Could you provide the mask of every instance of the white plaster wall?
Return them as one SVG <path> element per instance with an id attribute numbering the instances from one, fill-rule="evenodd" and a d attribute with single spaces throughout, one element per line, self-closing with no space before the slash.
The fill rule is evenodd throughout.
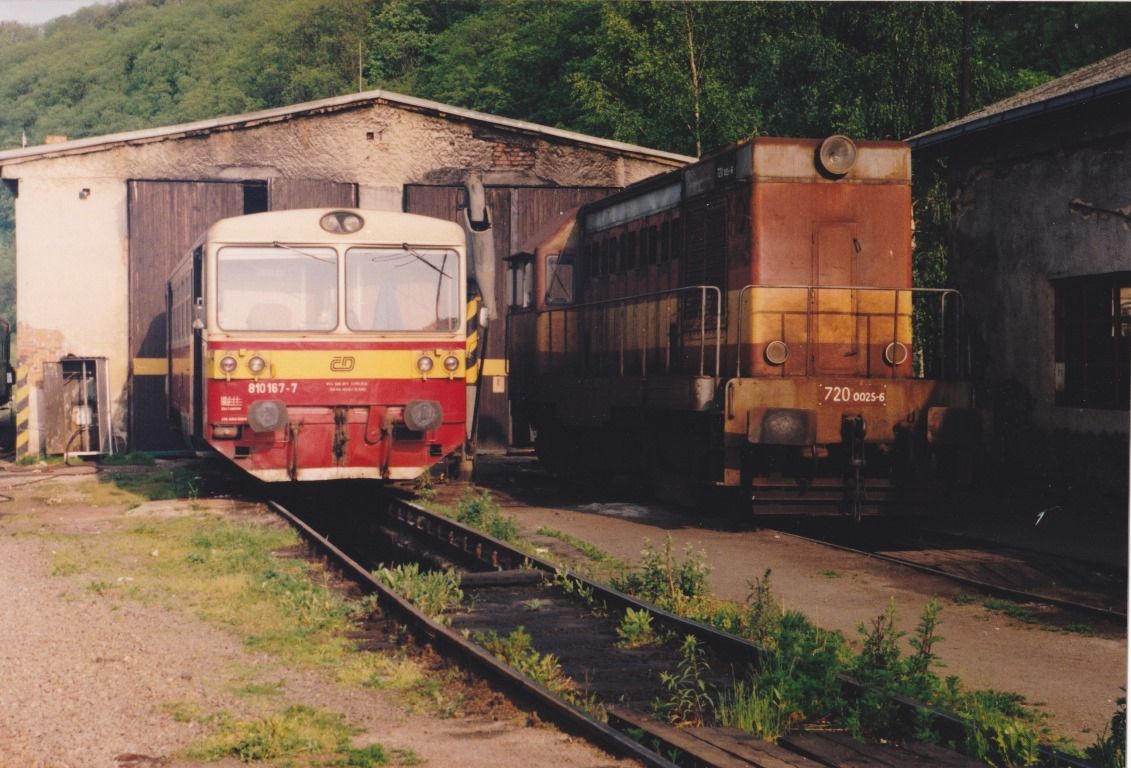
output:
<path id="1" fill-rule="evenodd" d="M 33 178 L 21 181 L 16 206 L 16 232 L 19 359 L 30 363 L 31 403 L 29 426 L 32 452 L 43 444 L 42 362 L 70 354 L 82 357 L 107 357 L 115 433 L 122 430 L 121 416 L 128 362 L 127 305 L 122 286 L 128 286 L 126 187 L 118 178 Z"/>

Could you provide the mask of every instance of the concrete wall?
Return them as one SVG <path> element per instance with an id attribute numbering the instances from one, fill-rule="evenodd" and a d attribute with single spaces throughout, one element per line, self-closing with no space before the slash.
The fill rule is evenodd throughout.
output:
<path id="1" fill-rule="evenodd" d="M 970 155 L 952 154 L 952 189 L 956 203 L 952 274 L 965 299 L 974 339 L 974 364 L 982 405 L 996 408 L 998 449 L 1007 462 L 1031 468 L 1054 484 L 1083 488 L 1104 486 L 1126 496 L 1129 412 L 1056 406 L 1054 280 L 1131 270 L 1131 218 L 1121 212 L 1131 211 L 1131 134 L 1107 135 L 1096 140 L 1070 143 L 1071 131 L 1059 133 L 1055 143 L 1030 136 L 1029 142 L 1011 143 L 1009 136 Z"/>
<path id="2" fill-rule="evenodd" d="M 1128 435 L 1127 412 L 1055 407 L 1053 279 L 1131 270 L 1131 218 L 1092 209 L 1115 211 L 1131 206 L 1131 136 L 1096 147 L 1086 147 L 1005 162 L 971 171 L 960 183 L 956 221 L 956 277 L 966 300 L 980 347 L 978 365 L 983 381 L 990 383 L 1014 380 L 1024 385 L 1035 400 L 1034 417 L 1041 427 Z"/>
<path id="3" fill-rule="evenodd" d="M 361 207 L 400 210 L 404 184 L 459 184 L 470 170 L 482 171 L 485 184 L 588 186 L 622 186 L 679 165 L 680 161 L 644 150 L 629 153 L 596 139 L 588 143 L 514 125 L 493 124 L 426 108 L 413 108 L 377 98 L 344 107 L 335 99 L 333 109 L 232 121 L 221 121 L 171 137 L 160 132 L 142 132 L 122 141 L 114 137 L 85 147 L 82 142 L 0 154 L 2 178 L 19 180 L 16 210 L 18 360 L 28 368 L 31 391 L 29 452 L 39 451 L 43 444 L 42 363 L 67 354 L 107 357 L 115 435 L 124 435 L 127 418 L 124 407 L 128 373 L 128 180 L 242 180 L 280 178 L 309 178 L 358 184 Z"/>

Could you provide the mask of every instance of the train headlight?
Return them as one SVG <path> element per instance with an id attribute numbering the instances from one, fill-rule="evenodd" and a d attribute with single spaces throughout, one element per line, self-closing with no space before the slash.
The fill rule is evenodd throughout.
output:
<path id="1" fill-rule="evenodd" d="M 421 355 L 416 362 L 416 366 L 419 372 L 425 375 L 432 371 L 434 364 L 433 359 L 427 355 Z"/>
<path id="2" fill-rule="evenodd" d="M 842 176 L 848 173 L 854 165 L 857 158 L 857 147 L 851 139 L 842 135 L 833 135 L 824 140 L 820 147 L 818 157 L 821 168 L 831 175 L 836 176 Z"/>
<path id="3" fill-rule="evenodd" d="M 281 429 L 286 425 L 288 417 L 286 405 L 282 402 L 277 400 L 262 400 L 253 402 L 248 409 L 248 422 L 254 432 L 273 432 Z"/>
<path id="4" fill-rule="evenodd" d="M 351 234 L 360 230 L 364 225 L 364 220 L 358 215 L 348 211 L 334 211 L 323 216 L 320 221 L 320 226 L 326 231 L 335 234 Z"/>
<path id="5" fill-rule="evenodd" d="M 237 365 L 237 361 L 234 357 L 227 355 L 222 357 L 219 363 L 220 370 L 226 374 L 230 374 L 236 370 Z"/>
<path id="6" fill-rule="evenodd" d="M 441 425 L 443 416 L 442 408 L 439 402 L 432 400 L 417 400 L 408 402 L 404 409 L 404 418 L 405 424 L 410 430 L 422 432 L 436 429 Z"/>
<path id="7" fill-rule="evenodd" d="M 888 344 L 885 348 L 883 354 L 884 362 L 893 367 L 903 364 L 907 359 L 908 353 L 907 347 L 902 343 L 897 341 Z"/>
<path id="8" fill-rule="evenodd" d="M 454 355 L 447 355 L 443 361 L 443 368 L 450 373 L 455 373 L 459 368 L 460 363 L 458 358 Z"/>
<path id="9" fill-rule="evenodd" d="M 767 344 L 764 351 L 764 356 L 767 363 L 777 366 L 784 364 L 788 358 L 789 352 L 787 344 L 783 341 L 779 340 L 775 340 Z"/>
<path id="10" fill-rule="evenodd" d="M 267 367 L 266 361 L 262 357 L 255 355 L 248 359 L 248 367 L 251 373 L 255 375 L 261 374 Z"/>

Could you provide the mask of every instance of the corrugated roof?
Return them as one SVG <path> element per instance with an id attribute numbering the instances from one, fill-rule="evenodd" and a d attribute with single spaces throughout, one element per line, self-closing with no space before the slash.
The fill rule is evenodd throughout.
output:
<path id="1" fill-rule="evenodd" d="M 908 140 L 915 149 L 938 144 L 1001 124 L 1012 122 L 1074 105 L 1087 100 L 1131 90 L 1131 48 L 1053 80 L 982 108 L 963 117 L 914 136 Z"/>
<path id="2" fill-rule="evenodd" d="M 0 151 L 0 165 L 32 160 L 102 151 L 124 145 L 133 145 L 170 140 L 228 130 L 236 130 L 314 115 L 364 108 L 383 102 L 394 107 L 543 137 L 547 139 L 605 149 L 619 154 L 683 164 L 694 161 L 691 157 L 475 111 L 382 90 L 374 90 L 279 108 L 176 125 L 86 138 L 66 142 Z"/>

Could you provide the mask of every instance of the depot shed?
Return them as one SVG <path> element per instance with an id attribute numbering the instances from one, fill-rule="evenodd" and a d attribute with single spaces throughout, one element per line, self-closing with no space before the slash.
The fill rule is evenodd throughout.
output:
<path id="1" fill-rule="evenodd" d="M 165 357 L 165 283 L 169 270 L 213 221 L 228 216 L 271 210 L 331 206 L 407 211 L 458 220 L 462 184 L 472 172 L 481 175 L 492 217 L 496 254 L 507 255 L 549 217 L 643 178 L 682 165 L 691 158 L 380 91 L 373 91 L 255 113 L 0 152 L 0 176 L 15 196 L 17 279 L 17 356 L 22 386 L 17 388 L 17 453 L 62 452 L 66 437 L 84 419 L 97 421 L 90 451 L 159 450 L 184 446 L 168 427 L 164 397 Z M 494 322 L 488 339 L 487 382 L 479 423 L 481 444 L 501 446 L 508 438 L 503 322 Z M 98 399 L 96 410 L 74 408 L 75 397 Z M 504 269 L 499 268 L 496 295 L 503 296 Z"/>
<path id="2" fill-rule="evenodd" d="M 994 409 L 997 453 L 1006 467 L 1037 474 L 1042 481 L 1078 491 L 1102 490 L 1125 500 L 1127 492 L 1131 329 L 1131 49 L 909 139 L 917 167 L 936 159 L 944 159 L 954 207 L 951 267 L 955 286 L 963 293 L 974 342 L 978 392 L 982 405 Z"/>

